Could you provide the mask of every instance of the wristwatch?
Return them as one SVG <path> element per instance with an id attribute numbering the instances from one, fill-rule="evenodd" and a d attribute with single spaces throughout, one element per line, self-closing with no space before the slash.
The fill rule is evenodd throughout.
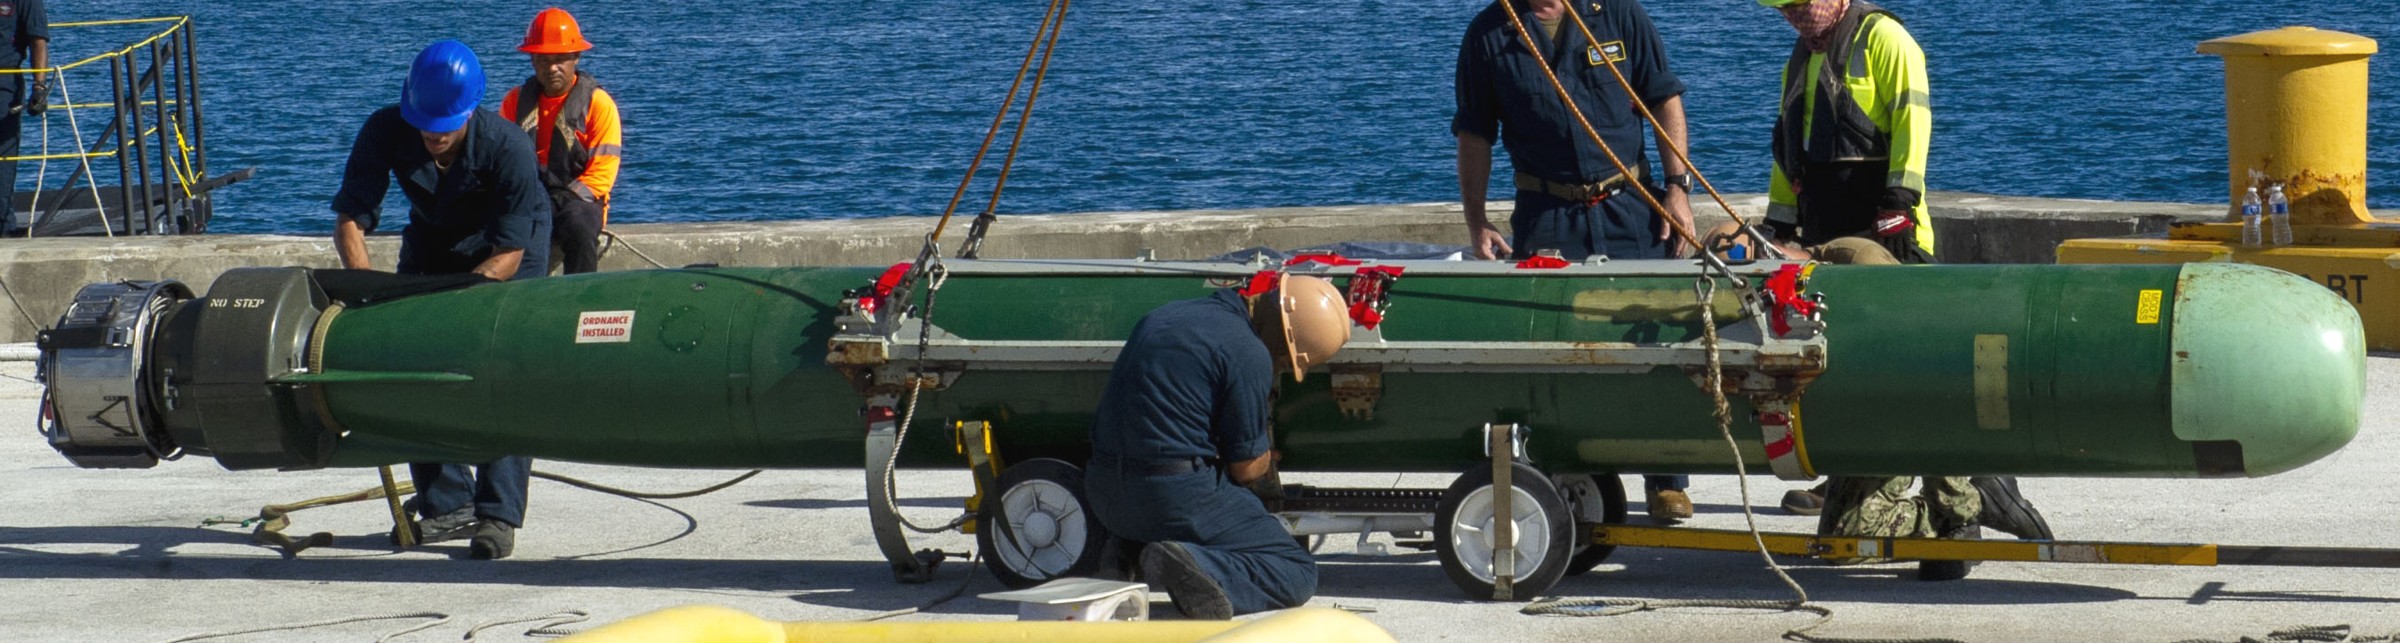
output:
<path id="1" fill-rule="evenodd" d="M 1694 183 L 1692 175 L 1688 174 L 1675 174 L 1673 175 L 1667 175 L 1662 178 L 1662 183 L 1667 187 L 1678 187 L 1683 189 L 1686 193 L 1690 193 L 1694 187 Z"/>

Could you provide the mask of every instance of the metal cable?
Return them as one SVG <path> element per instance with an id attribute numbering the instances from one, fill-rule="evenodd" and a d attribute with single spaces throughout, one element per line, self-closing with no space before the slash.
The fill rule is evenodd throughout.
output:
<path id="1" fill-rule="evenodd" d="M 385 634 L 377 639 L 378 643 L 389 641 L 402 636 L 446 624 L 453 620 L 452 616 L 436 612 L 414 612 L 398 614 L 349 617 L 302 623 L 271 626 L 241 630 L 203 633 L 170 640 L 163 643 L 180 643 L 255 634 L 316 628 L 380 620 L 413 619 L 436 619 L 430 622 Z"/>
<path id="2" fill-rule="evenodd" d="M 754 469 L 721 483 L 698 489 L 680 492 L 639 492 L 598 484 L 559 474 L 533 470 L 532 477 L 546 479 L 589 490 L 634 499 L 683 499 L 713 493 L 733 486 L 763 473 L 764 469 Z"/>
<path id="3" fill-rule="evenodd" d="M 2352 626 L 2345 624 L 2320 626 L 2295 626 L 2274 631 L 2262 637 L 2243 636 L 2232 640 L 2206 639 L 2184 639 L 2175 643 L 2381 643 L 2400 640 L 2400 630 L 2384 635 L 2353 635 Z"/>
<path id="4" fill-rule="evenodd" d="M 926 603 L 917 606 L 883 612 L 860 619 L 857 622 L 872 622 L 916 614 L 937 607 L 961 596 L 971 584 L 976 569 L 980 567 L 980 550 L 969 555 L 967 572 L 963 575 L 958 585 L 949 592 Z"/>
<path id="5" fill-rule="evenodd" d="M 893 449 L 887 460 L 882 483 L 885 487 L 885 508 L 904 528 L 923 534 L 936 534 L 957 530 L 974 516 L 970 513 L 962 511 L 960 515 L 942 526 L 931 528 L 921 526 L 908 519 L 897 507 L 896 465 L 915 415 L 922 386 L 924 357 L 930 342 L 931 320 L 938 291 L 946 281 L 946 271 L 939 262 L 939 252 L 928 239 L 929 265 L 924 269 L 927 276 L 926 298 L 922 314 L 918 317 L 919 333 L 916 357 L 907 383 L 908 393 L 900 423 L 897 427 Z"/>
<path id="6" fill-rule="evenodd" d="M 581 610 L 567 609 L 540 616 L 497 620 L 481 623 L 469 629 L 463 638 L 468 641 L 476 641 L 481 633 L 485 630 L 513 624 L 530 623 L 538 624 L 524 632 L 525 637 L 562 637 L 575 633 L 557 628 L 590 620 L 590 614 Z"/>
<path id="7" fill-rule="evenodd" d="M 611 230 L 603 229 L 599 234 L 609 240 L 610 245 L 599 252 L 600 256 L 604 257 L 608 249 L 619 245 L 623 246 L 654 267 L 665 269 L 669 266 L 653 258 Z"/>
<path id="8" fill-rule="evenodd" d="M 1696 283 L 1706 359 L 1704 386 L 1711 396 L 1713 415 L 1735 464 L 1744 516 L 1762 559 L 1771 571 L 1796 595 L 1794 600 L 1584 598 L 1542 600 L 1528 605 L 1520 611 L 1529 615 L 1582 616 L 1612 616 L 1672 608 L 1747 609 L 1813 613 L 1819 616 L 1813 623 L 1784 632 L 1783 639 L 1808 643 L 1963 643 L 1952 638 L 1852 638 L 1816 636 L 1808 633 L 1832 621 L 1832 608 L 1811 604 L 1805 590 L 1773 558 L 1756 523 L 1747 480 L 1746 464 L 1730 429 L 1732 416 L 1729 401 L 1724 393 L 1719 339 L 1712 309 L 1715 295 L 1714 282 L 1704 275 Z"/>

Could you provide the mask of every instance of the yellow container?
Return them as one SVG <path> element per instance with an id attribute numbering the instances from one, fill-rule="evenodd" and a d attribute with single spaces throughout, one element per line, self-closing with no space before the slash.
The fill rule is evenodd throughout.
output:
<path id="1" fill-rule="evenodd" d="M 2368 58 L 2378 50 L 2374 40 L 2353 34 L 2294 26 L 2201 42 L 2197 51 L 2225 58 L 2229 178 L 2229 218 L 2236 217 L 2254 169 L 2268 181 L 2285 183 L 2293 224 L 2341 225 L 2373 221 L 2366 207 L 2366 162 Z"/>

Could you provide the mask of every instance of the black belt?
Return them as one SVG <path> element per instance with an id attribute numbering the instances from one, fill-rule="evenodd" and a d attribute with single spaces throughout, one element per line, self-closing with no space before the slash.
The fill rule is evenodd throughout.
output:
<path id="1" fill-rule="evenodd" d="M 1621 174 L 1599 182 L 1587 184 L 1567 183 L 1551 181 L 1523 173 L 1515 174 L 1514 185 L 1521 190 L 1546 194 L 1564 200 L 1594 202 L 1610 197 L 1638 181 L 1640 170 L 1636 169 L 1632 177 Z"/>
<path id="2" fill-rule="evenodd" d="M 1209 459 L 1197 457 L 1162 459 L 1136 459 L 1095 452 L 1092 459 L 1096 463 L 1103 463 L 1115 466 L 1120 472 L 1138 474 L 1150 477 L 1177 475 L 1212 469 Z"/>

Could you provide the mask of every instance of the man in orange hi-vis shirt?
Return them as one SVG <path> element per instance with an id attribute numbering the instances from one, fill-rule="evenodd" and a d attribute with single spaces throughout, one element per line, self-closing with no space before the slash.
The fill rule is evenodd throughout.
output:
<path id="1" fill-rule="evenodd" d="M 535 73 L 520 87 L 509 90 L 499 113 L 517 122 L 532 138 L 542 166 L 540 176 L 552 199 L 555 221 L 552 238 L 567 275 L 596 271 L 599 235 L 606 225 L 609 199 L 620 167 L 622 133 L 617 104 L 591 75 L 577 69 L 582 52 L 591 49 L 574 18 L 563 9 L 551 7 L 536 16 L 519 50 L 530 54 Z M 522 99 L 528 94 L 538 96 L 533 102 Z"/>

